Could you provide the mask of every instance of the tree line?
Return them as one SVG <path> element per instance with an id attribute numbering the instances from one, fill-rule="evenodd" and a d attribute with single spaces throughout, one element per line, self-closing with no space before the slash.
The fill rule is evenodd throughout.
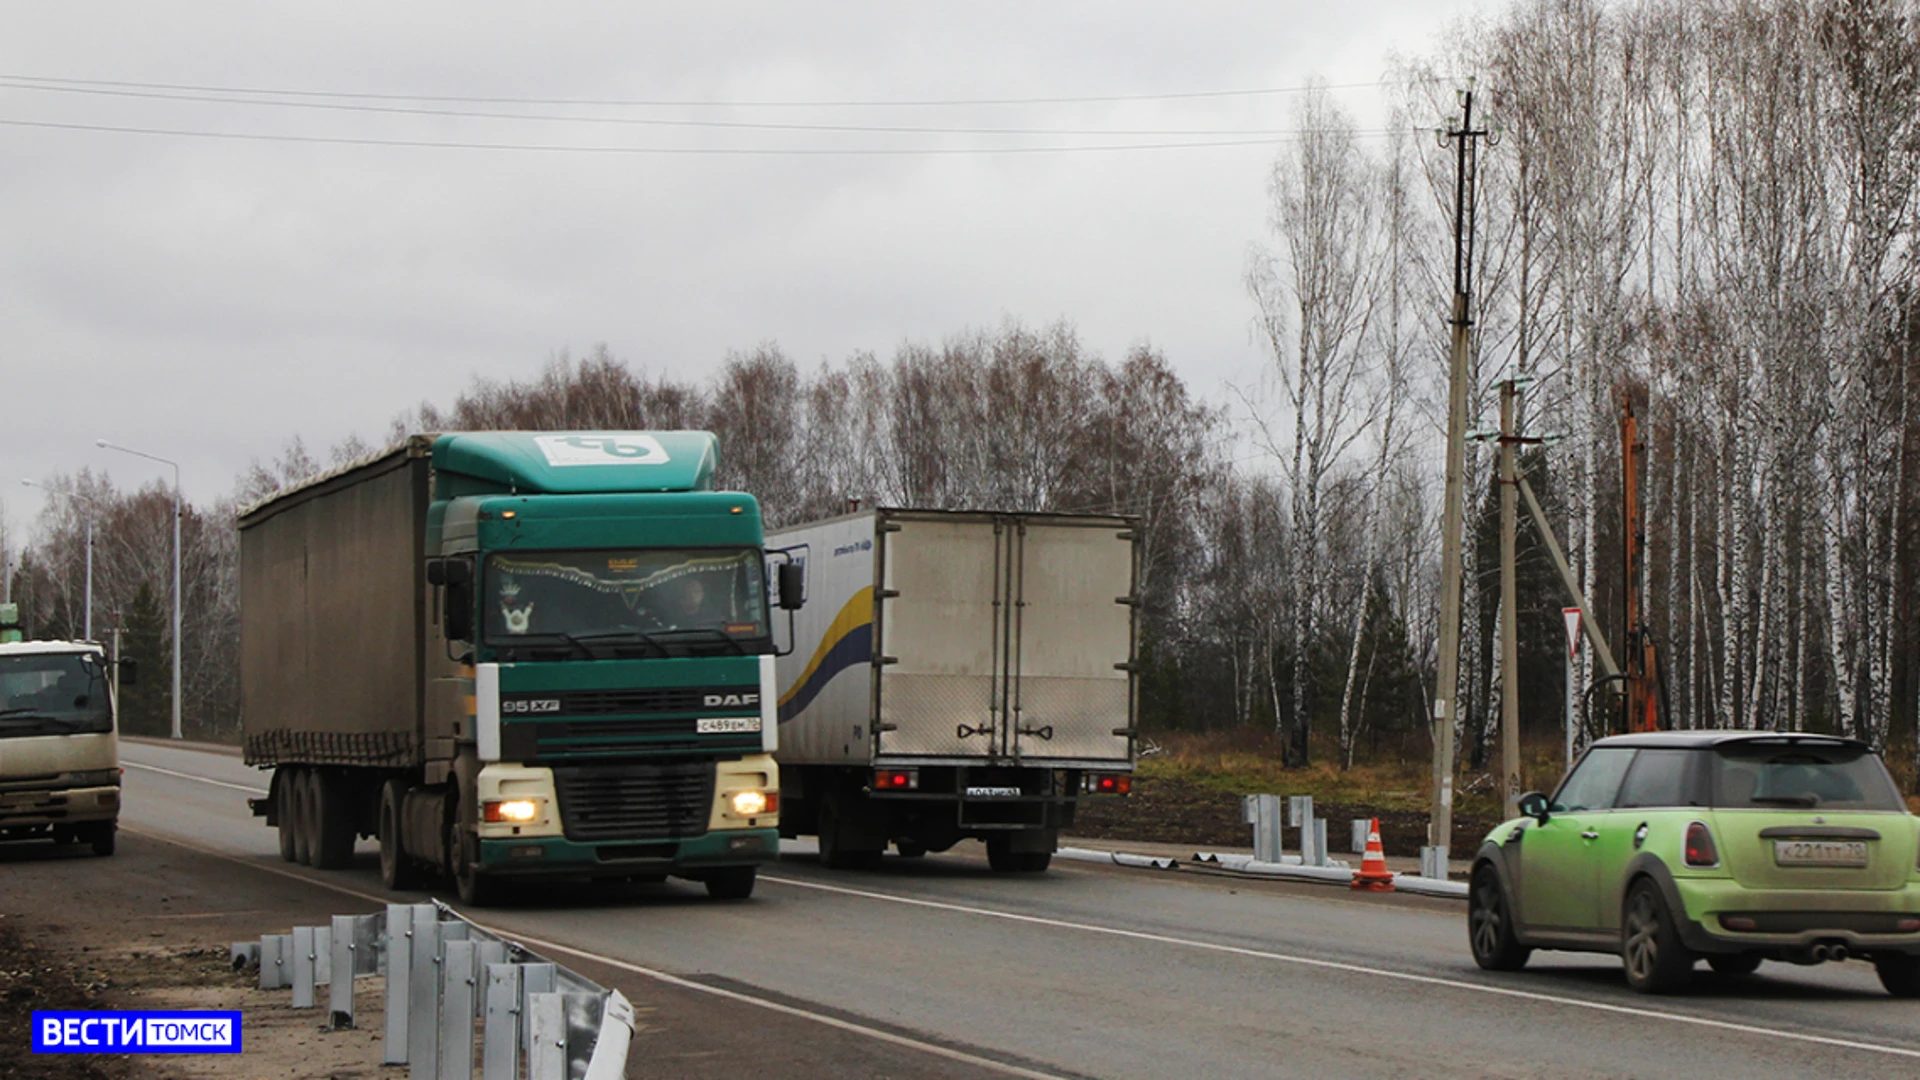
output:
<path id="1" fill-rule="evenodd" d="M 1919 751 L 1920 642 L 1911 626 L 1920 562 L 1915 469 L 1920 463 L 1914 215 L 1920 198 L 1920 6 L 1913 0 L 1522 0 L 1496 16 L 1464 23 L 1429 52 L 1393 62 L 1389 134 L 1374 138 L 1324 90 L 1301 97 L 1298 130 L 1272 166 L 1269 228 L 1250 251 L 1244 285 L 1269 375 L 1215 403 L 1192 391 L 1151 347 L 1108 361 L 1089 352 L 1069 325 L 999 327 L 803 367 L 770 343 L 733 355 L 705 382 L 649 374 L 601 348 L 523 379 L 476 380 L 445 406 L 424 403 L 396 419 L 392 430 L 706 428 L 721 437 L 723 484 L 756 494 L 774 526 L 874 504 L 1127 513 L 1143 518 L 1146 549 L 1142 644 L 1143 719 L 1153 728 L 1271 731 L 1289 762 L 1427 752 L 1432 707 L 1447 316 L 1451 309 L 1455 156 L 1432 132 L 1457 117 L 1454 73 L 1476 72 L 1476 108 L 1498 140 L 1482 148 L 1469 188 L 1476 210 L 1469 401 L 1480 426 L 1491 426 L 1499 380 L 1526 377 L 1521 430 L 1557 440 L 1523 454 L 1523 465 L 1616 652 L 1623 642 L 1620 410 L 1633 406 L 1645 437 L 1646 617 L 1665 658 L 1672 725 L 1824 729 Z M 1520 671 L 1499 670 L 1495 457 L 1490 444 L 1470 446 L 1459 746 L 1475 764 L 1492 748 L 1502 679 L 1520 681 L 1524 727 L 1545 736 L 1560 725 L 1563 590 L 1532 528 L 1521 528 Z M 227 500 L 188 510 L 185 651 L 189 722 L 229 731 L 236 723 L 233 510 L 275 487 L 372 448 L 353 438 L 316 459 L 298 442 L 241 478 Z M 96 500 L 102 611 L 134 628 L 167 596 L 167 493 L 154 487 L 123 493 L 88 472 L 52 481 Z M 19 562 L 14 593 L 45 629 L 77 628 L 81 501 L 53 499 Z M 1590 662 L 1575 674 L 1590 735 L 1610 716 Z"/>

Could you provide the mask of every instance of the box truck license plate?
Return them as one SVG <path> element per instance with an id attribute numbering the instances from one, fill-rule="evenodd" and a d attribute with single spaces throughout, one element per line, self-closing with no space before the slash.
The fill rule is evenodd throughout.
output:
<path id="1" fill-rule="evenodd" d="M 1867 845 L 1862 841 L 1775 840 L 1774 845 L 1776 864 L 1782 866 L 1839 867 L 1861 868 L 1869 865 Z"/>
<path id="2" fill-rule="evenodd" d="M 759 733 L 762 729 L 761 717 L 744 717 L 701 718 L 696 721 L 696 734 L 741 733 Z"/>
<path id="3" fill-rule="evenodd" d="M 1002 797 L 1017 797 L 1022 794 L 1021 789 L 1017 787 L 989 786 L 970 786 L 965 789 L 966 796 L 971 797 L 997 798 Z"/>

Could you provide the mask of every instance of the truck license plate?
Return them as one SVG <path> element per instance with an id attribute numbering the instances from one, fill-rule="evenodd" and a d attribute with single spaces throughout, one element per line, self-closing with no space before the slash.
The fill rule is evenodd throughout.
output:
<path id="1" fill-rule="evenodd" d="M 1776 864 L 1782 866 L 1835 867 L 1863 868 L 1869 865 L 1867 846 L 1864 841 L 1790 840 L 1775 840 L 1774 847 Z"/>
<path id="2" fill-rule="evenodd" d="M 985 786 L 968 786 L 965 791 L 967 797 L 986 797 L 990 798 L 1003 797 L 1017 797 L 1022 794 L 1021 789 L 1017 787 Z"/>
<path id="3" fill-rule="evenodd" d="M 762 729 L 761 717 L 745 717 L 699 718 L 696 722 L 696 734 L 741 733 L 759 733 Z"/>

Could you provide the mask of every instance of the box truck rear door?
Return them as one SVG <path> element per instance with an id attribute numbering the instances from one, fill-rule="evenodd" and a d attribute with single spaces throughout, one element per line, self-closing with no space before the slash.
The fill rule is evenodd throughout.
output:
<path id="1" fill-rule="evenodd" d="M 983 756 L 1004 752 L 1004 735 L 999 719 L 1004 708 L 1006 580 L 1009 563 L 1005 526 L 983 517 L 919 518 L 903 515 L 892 520 L 899 530 L 884 534 L 879 649 L 891 661 L 881 666 L 879 753 L 888 755 Z"/>
<path id="2" fill-rule="evenodd" d="M 1012 745 L 1023 760 L 1128 761 L 1131 743 L 1122 731 L 1130 726 L 1130 673 L 1125 668 L 1132 654 L 1132 609 L 1124 600 L 1134 592 L 1133 541 L 1111 522 L 1064 523 L 1042 519 L 1021 522 L 1013 538 L 1017 562 L 1012 633 Z"/>

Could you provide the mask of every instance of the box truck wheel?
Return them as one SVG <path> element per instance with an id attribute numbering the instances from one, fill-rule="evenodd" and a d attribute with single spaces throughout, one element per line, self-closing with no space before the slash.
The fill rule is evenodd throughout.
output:
<path id="1" fill-rule="evenodd" d="M 298 784 L 300 812 L 298 822 L 298 846 L 302 865 L 317 866 L 320 854 L 321 832 L 319 778 L 317 770 L 310 768 L 301 768 Z"/>
<path id="2" fill-rule="evenodd" d="M 352 861 L 354 842 L 356 838 L 350 785 L 345 777 L 331 771 L 316 769 L 311 771 L 313 818 L 313 865 L 318 868 L 337 869 L 348 867 Z"/>
<path id="3" fill-rule="evenodd" d="M 404 780 L 398 777 L 389 779 L 382 785 L 377 823 L 382 884 L 390 890 L 403 891 L 417 890 L 424 885 L 424 876 L 418 865 L 406 852 L 402 835 L 403 807 L 407 786 Z"/>
<path id="4" fill-rule="evenodd" d="M 748 899 L 754 890 L 758 869 L 752 866 L 742 867 L 732 867 L 708 872 L 703 882 L 711 899 L 728 901 Z"/>
<path id="5" fill-rule="evenodd" d="M 1045 871 L 1050 864 L 1051 851 L 1017 851 L 1013 849 L 1012 836 L 994 836 L 987 841 L 988 860 L 992 870 L 1003 873 L 1014 872 L 1035 873 Z"/>
<path id="6" fill-rule="evenodd" d="M 280 855 L 283 860 L 291 863 L 298 861 L 297 844 L 297 800 L 295 796 L 293 780 L 298 770 L 288 766 L 282 766 L 276 769 L 272 786 Z"/>
<path id="7" fill-rule="evenodd" d="M 838 869 L 871 869 L 879 864 L 884 846 L 854 846 L 864 839 L 858 835 L 858 822 L 852 820 L 848 797 L 841 791 L 830 791 L 823 800 L 819 812 L 819 847 L 821 863 L 826 867 Z"/>

